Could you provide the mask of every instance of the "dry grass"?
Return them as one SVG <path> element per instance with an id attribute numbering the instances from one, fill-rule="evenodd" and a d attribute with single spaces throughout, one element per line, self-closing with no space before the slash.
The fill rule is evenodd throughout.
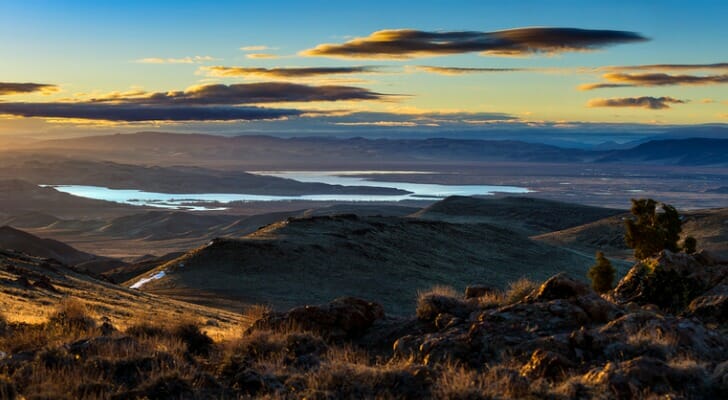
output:
<path id="1" fill-rule="evenodd" d="M 524 298 L 534 290 L 539 287 L 539 283 L 526 278 L 521 278 L 513 282 L 509 283 L 508 287 L 504 294 L 505 302 L 508 304 L 512 304 L 518 302 Z"/>

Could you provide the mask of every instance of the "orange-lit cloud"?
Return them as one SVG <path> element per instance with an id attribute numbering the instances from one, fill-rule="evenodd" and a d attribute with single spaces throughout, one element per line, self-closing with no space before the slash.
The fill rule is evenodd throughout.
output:
<path id="1" fill-rule="evenodd" d="M 275 68 L 243 67 L 207 66 L 199 69 L 210 76 L 223 77 L 248 77 L 271 78 L 289 78 L 310 77 L 334 75 L 372 73 L 377 71 L 379 67 L 367 66 L 341 67 L 279 67 Z"/>
<path id="2" fill-rule="evenodd" d="M 277 59 L 282 57 L 280 56 L 275 54 L 265 53 L 252 53 L 246 55 L 246 58 L 253 59 Z"/>
<path id="3" fill-rule="evenodd" d="M 671 97 L 656 97 L 645 96 L 641 97 L 619 98 L 610 98 L 606 99 L 600 98 L 590 100 L 587 104 L 588 107 L 623 107 L 642 108 L 655 110 L 662 109 L 669 109 L 671 104 L 683 104 L 687 102 L 686 100 L 682 100 Z"/>
<path id="4" fill-rule="evenodd" d="M 59 91 L 58 86 L 50 84 L 32 83 L 28 82 L 24 83 L 4 82 L 0 82 L 0 95 L 7 95 L 20 94 L 35 93 L 50 94 Z"/>
<path id="5" fill-rule="evenodd" d="M 610 66 L 600 67 L 601 70 L 618 71 L 649 70 L 650 71 L 687 71 L 710 70 L 724 70 L 728 71 L 728 63 L 712 63 L 710 64 L 649 64 L 643 65 L 621 66 Z"/>
<path id="6" fill-rule="evenodd" d="M 154 64 L 197 64 L 216 60 L 214 57 L 208 56 L 187 56 L 189 57 L 177 58 L 160 58 L 158 57 L 144 58 L 136 60 L 137 63 Z"/>
<path id="7" fill-rule="evenodd" d="M 707 85 L 728 83 L 728 74 L 718 75 L 672 75 L 664 73 L 639 73 L 635 74 L 625 73 L 609 73 L 602 75 L 607 83 L 596 83 L 584 84 L 579 86 L 579 90 L 591 90 L 603 88 L 628 87 L 667 86 L 672 85 Z"/>
<path id="8" fill-rule="evenodd" d="M 271 47 L 264 45 L 247 45 L 249 46 L 244 46 L 240 47 L 240 50 L 245 51 L 263 51 L 267 50 L 272 49 Z"/>
<path id="9" fill-rule="evenodd" d="M 645 41 L 646 38 L 635 32 L 568 28 L 530 27 L 491 32 L 465 31 L 443 32 L 433 32 L 405 29 L 376 31 L 369 36 L 356 38 L 341 44 L 321 44 L 311 49 L 305 50 L 299 54 L 306 56 L 320 56 L 340 58 L 399 59 L 479 52 L 485 55 L 508 56 L 547 53 L 551 54 L 564 52 L 592 50 L 615 44 Z"/>

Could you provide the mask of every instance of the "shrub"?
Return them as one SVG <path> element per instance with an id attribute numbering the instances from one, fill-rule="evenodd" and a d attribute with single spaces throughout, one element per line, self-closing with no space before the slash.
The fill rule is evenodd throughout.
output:
<path id="1" fill-rule="evenodd" d="M 688 254 L 692 254 L 696 252 L 697 242 L 695 238 L 691 236 L 687 236 L 683 241 L 683 251 Z"/>
<path id="2" fill-rule="evenodd" d="M 634 250 L 635 257 L 639 260 L 653 256 L 665 249 L 675 252 L 679 251 L 678 241 L 681 230 L 681 222 L 679 214 L 675 208 L 667 204 L 661 204 L 661 212 L 657 211 L 657 201 L 650 199 L 632 199 L 631 213 L 635 217 L 625 221 L 625 243 Z"/>
<path id="3" fill-rule="evenodd" d="M 467 315 L 471 311 L 471 307 L 459 295 L 453 288 L 445 286 L 436 286 L 427 291 L 418 293 L 418 297 L 416 311 L 417 318 L 426 321 L 432 321 L 440 314 L 449 314 L 462 317 Z"/>
<path id="4" fill-rule="evenodd" d="M 188 351 L 193 354 L 203 356 L 207 356 L 212 349 L 213 341 L 207 334 L 201 331 L 198 325 L 191 323 L 185 323 L 177 326 L 172 330 L 172 334 L 186 344 Z"/>
<path id="5" fill-rule="evenodd" d="M 588 276 L 592 283 L 592 288 L 599 293 L 604 293 L 612 289 L 616 272 L 609 260 L 605 257 L 603 252 L 599 251 L 596 254 L 596 263 L 588 270 Z"/>
<path id="6" fill-rule="evenodd" d="M 533 291 L 539 287 L 539 284 L 529 279 L 525 278 L 521 278 L 517 280 L 510 283 L 504 295 L 507 304 L 512 304 L 520 301 Z"/>

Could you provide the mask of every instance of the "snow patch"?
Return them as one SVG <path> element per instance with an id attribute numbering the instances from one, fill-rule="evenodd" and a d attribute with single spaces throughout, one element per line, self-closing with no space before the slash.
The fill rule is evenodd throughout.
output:
<path id="1" fill-rule="evenodd" d="M 146 278 L 143 278 L 138 281 L 131 286 L 129 287 L 132 289 L 138 289 L 140 288 L 145 284 L 151 281 L 160 279 L 166 276 L 166 271 L 160 271 L 150 277 Z"/>

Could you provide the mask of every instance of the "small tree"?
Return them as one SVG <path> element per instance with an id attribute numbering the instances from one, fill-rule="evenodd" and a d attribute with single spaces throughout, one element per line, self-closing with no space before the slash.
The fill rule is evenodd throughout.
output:
<path id="1" fill-rule="evenodd" d="M 692 254 L 696 252 L 697 244 L 697 240 L 693 237 L 691 236 L 687 236 L 683 241 L 683 248 L 684 252 L 688 254 Z"/>
<path id="2" fill-rule="evenodd" d="M 629 247 L 634 249 L 634 254 L 637 259 L 642 259 L 653 256 L 665 249 L 675 252 L 680 250 L 678 243 L 681 230 L 681 222 L 679 214 L 675 208 L 670 205 L 664 203 L 660 205 L 661 209 L 658 213 L 657 207 L 658 203 L 651 199 L 632 199 L 631 212 L 635 218 L 626 220 L 625 242 Z"/>
<path id="3" fill-rule="evenodd" d="M 592 283 L 592 288 L 599 293 L 604 293 L 612 289 L 616 273 L 615 269 L 601 251 L 597 251 L 596 256 L 596 263 L 588 270 L 588 276 Z"/>

